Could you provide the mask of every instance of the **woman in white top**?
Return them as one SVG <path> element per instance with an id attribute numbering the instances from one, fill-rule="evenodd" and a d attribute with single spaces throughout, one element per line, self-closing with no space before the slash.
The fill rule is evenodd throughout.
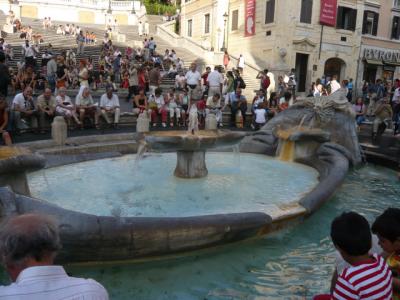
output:
<path id="1" fill-rule="evenodd" d="M 82 128 L 82 124 L 78 118 L 76 112 L 75 107 L 70 98 L 66 93 L 66 87 L 62 87 L 58 89 L 58 94 L 56 97 L 56 104 L 57 102 L 56 110 L 56 114 L 60 116 L 62 116 L 70 123 L 71 118 L 72 119 Z"/>
<path id="2" fill-rule="evenodd" d="M 174 125 L 174 116 L 176 116 L 176 123 L 179 124 L 181 115 L 181 108 L 178 104 L 178 102 L 175 95 L 175 89 L 173 88 L 171 88 L 169 93 L 168 94 L 168 107 L 170 118 L 170 127 L 173 127 Z"/>

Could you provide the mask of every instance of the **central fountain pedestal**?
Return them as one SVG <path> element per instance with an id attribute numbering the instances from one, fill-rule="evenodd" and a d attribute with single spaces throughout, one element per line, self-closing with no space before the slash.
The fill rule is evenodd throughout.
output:
<path id="1" fill-rule="evenodd" d="M 177 164 L 174 173 L 175 177 L 186 178 L 199 178 L 207 176 L 208 172 L 206 165 L 205 159 L 205 155 L 206 151 L 187 151 L 177 150 Z"/>
<path id="2" fill-rule="evenodd" d="M 208 172 L 205 160 L 207 150 L 222 147 L 232 146 L 237 144 L 243 139 L 246 134 L 242 132 L 234 132 L 227 130 L 201 130 L 203 131 L 198 131 L 194 134 L 180 131 L 156 132 L 145 133 L 145 142 L 152 150 L 171 151 L 177 151 L 177 162 L 174 174 L 176 177 L 183 178 L 199 178 L 207 176 Z"/>

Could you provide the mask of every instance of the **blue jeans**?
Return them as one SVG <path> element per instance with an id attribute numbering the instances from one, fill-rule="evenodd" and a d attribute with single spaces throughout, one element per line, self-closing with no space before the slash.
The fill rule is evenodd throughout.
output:
<path id="1" fill-rule="evenodd" d="M 365 121 L 365 117 L 363 115 L 359 115 L 356 117 L 356 121 L 357 125 L 360 125 Z"/>

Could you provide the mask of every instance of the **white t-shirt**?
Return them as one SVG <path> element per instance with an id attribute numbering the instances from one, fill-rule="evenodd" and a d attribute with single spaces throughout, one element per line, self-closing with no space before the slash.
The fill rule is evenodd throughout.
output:
<path id="1" fill-rule="evenodd" d="M 243 68 L 244 68 L 245 64 L 245 61 L 243 56 L 240 56 L 239 58 L 238 67 Z"/>
<path id="2" fill-rule="evenodd" d="M 185 77 L 188 85 L 195 85 L 199 84 L 200 79 L 201 81 L 201 76 L 199 72 L 197 71 L 193 72 L 190 70 L 186 73 Z"/>
<path id="3" fill-rule="evenodd" d="M 88 299 L 105 300 L 109 299 L 106 289 L 100 284 L 94 280 L 81 278 L 72 277 L 68 276 L 62 266 L 35 266 L 23 270 L 19 275 L 15 282 L 8 286 L 0 286 L 0 299 L 37 300 L 49 299 L 56 300 L 83 300 Z"/>
<path id="4" fill-rule="evenodd" d="M 339 83 L 335 80 L 333 80 L 330 82 L 331 92 L 332 93 L 333 93 L 340 89 L 341 87 Z"/>
<path id="5" fill-rule="evenodd" d="M 32 105 L 29 103 L 33 103 L 33 99 L 32 98 L 32 102 L 26 101 L 24 96 L 23 93 L 19 93 L 17 94 L 16 94 L 13 100 L 12 105 L 12 109 L 15 109 L 17 105 L 18 105 L 20 109 L 33 109 L 35 108 L 30 106 Z"/>
<path id="6" fill-rule="evenodd" d="M 218 71 L 214 70 L 208 74 L 207 81 L 210 87 L 219 87 L 221 83 L 222 85 L 223 83 L 223 76 Z"/>
<path id="7" fill-rule="evenodd" d="M 254 112 L 256 117 L 256 123 L 261 124 L 266 123 L 266 110 L 261 108 L 256 108 Z"/>
<path id="8" fill-rule="evenodd" d="M 115 108 L 120 106 L 119 101 L 119 99 L 117 95 L 115 94 L 113 94 L 111 99 L 109 99 L 106 93 L 102 95 L 100 99 L 100 107 L 102 107 L 110 109 Z"/>
<path id="9" fill-rule="evenodd" d="M 400 88 L 396 88 L 394 92 L 392 101 L 395 102 L 400 102 Z"/>
<path id="10" fill-rule="evenodd" d="M 217 102 L 214 102 L 213 100 L 213 96 L 209 97 L 208 98 L 206 104 L 207 107 L 214 108 L 221 108 L 221 98 L 219 98 Z"/>

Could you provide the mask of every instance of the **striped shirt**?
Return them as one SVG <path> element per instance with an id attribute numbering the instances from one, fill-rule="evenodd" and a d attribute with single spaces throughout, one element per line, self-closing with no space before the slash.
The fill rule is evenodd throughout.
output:
<path id="1" fill-rule="evenodd" d="M 0 299 L 3 300 L 108 300 L 108 294 L 104 287 L 97 282 L 91 279 L 87 279 L 71 277 L 67 275 L 62 266 L 57 266 L 38 266 L 26 268 L 20 273 L 15 282 L 8 286 L 0 286 Z"/>
<path id="2" fill-rule="evenodd" d="M 369 261 L 360 263 L 344 269 L 338 278 L 333 294 L 333 299 L 341 300 L 344 299 L 370 299 L 388 300 L 392 299 L 392 274 L 388 266 L 385 261 L 381 256 L 374 254 Z"/>

